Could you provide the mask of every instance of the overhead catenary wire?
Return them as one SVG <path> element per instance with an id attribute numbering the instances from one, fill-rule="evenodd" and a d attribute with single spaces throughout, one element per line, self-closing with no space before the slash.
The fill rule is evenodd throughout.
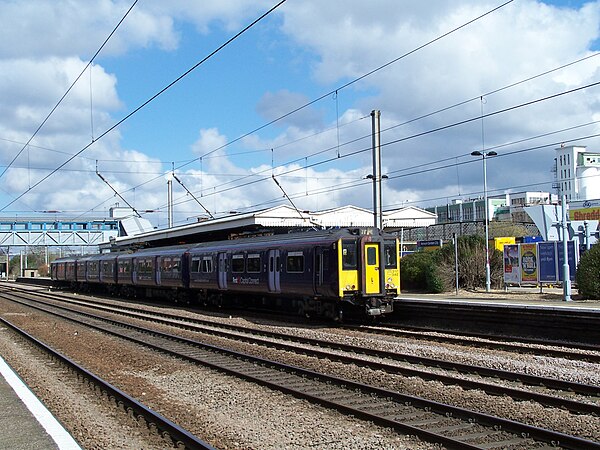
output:
<path id="1" fill-rule="evenodd" d="M 482 14 L 443 34 L 408 52 L 381 66 L 351 81 L 336 89 L 338 91 L 347 87 L 363 79 L 384 68 L 429 45 L 453 33 L 478 20 L 511 3 L 513 1 L 510 0 Z M 0 210 L 4 210 L 8 206 L 16 201 L 30 190 L 38 185 L 54 173 L 51 173 L 27 191 Z M 276 121 L 288 116 L 296 111 L 313 103 L 314 101 L 296 110 L 293 111 L 275 120 Z M 114 128 L 113 127 L 97 138 L 99 139 Z M 124 118 L 123 121 L 125 120 L 138 110 L 139 108 Z M 88 146 L 75 155 L 81 154 Z M 149 101 L 142 105 L 142 107 L 154 98 L 153 96 Z M 122 121 L 115 125 L 115 127 L 121 123 Z M 275 121 L 273 121 L 265 125 L 266 126 Z M 280 5 L 276 5 L 274 8 L 278 7 Z M 324 95 L 322 98 L 331 93 Z M 63 164 L 58 170 L 65 165 Z M 157 95 L 165 91 L 163 90 Z M 170 86 L 167 86 L 166 90 Z M 315 100 L 316 101 L 321 100 L 319 99 Z M 219 150 L 216 149 L 212 151 Z M 69 162 L 68 160 L 65 164 Z"/>
<path id="2" fill-rule="evenodd" d="M 15 198 L 10 202 L 1 208 L 0 211 L 4 211 L 9 206 L 16 202 L 30 191 L 41 184 L 82 153 L 92 146 L 93 144 L 107 135 L 127 120 L 191 73 L 200 66 L 242 35 L 283 4 L 286 0 L 281 1 L 241 30 L 212 52 L 147 100 L 99 135 L 95 141 L 89 143 L 60 165 L 49 174 L 39 180 L 27 190 Z"/>
<path id="3" fill-rule="evenodd" d="M 308 157 L 305 156 L 300 159 L 305 159 Z M 251 176 L 256 176 L 254 174 Z M 306 165 L 305 163 L 305 167 L 306 169 Z"/>
<path id="4" fill-rule="evenodd" d="M 92 64 L 93 62 L 109 41 L 125 19 L 137 4 L 138 0 L 135 0 L 108 36 L 73 82 L 40 124 L 19 152 L 15 155 L 11 161 L 0 174 L 1 179 L 7 171 L 40 131 L 59 106 L 82 76 L 85 72 Z M 29 186 L 28 192 L 33 187 Z M 93 136 L 92 141 L 93 143 Z"/>
<path id="5" fill-rule="evenodd" d="M 594 87 L 600 85 L 600 81 L 567 90 L 540 98 L 484 114 L 483 116 L 479 115 L 449 124 L 386 142 L 381 144 L 382 148 L 388 146 L 452 128 L 469 123 L 518 109 L 538 103 L 554 99 L 558 97 Z M 359 154 L 371 151 L 371 146 L 365 148 L 353 151 L 340 156 L 340 158 L 334 157 L 319 161 L 304 167 L 300 166 L 280 173 L 277 175 L 283 175 L 300 171 L 313 167 L 329 163 L 336 160 L 350 157 Z M 227 192 L 242 187 L 246 187 L 270 178 L 266 176 L 262 178 L 244 183 L 217 191 L 215 189 L 211 195 Z"/>
<path id="6" fill-rule="evenodd" d="M 580 63 L 595 57 L 600 56 L 600 51 L 559 66 L 555 68 L 537 74 L 490 91 L 479 96 L 474 97 L 417 117 L 401 123 L 382 129 L 382 133 L 432 116 L 466 104 L 473 101 L 478 100 L 482 101 L 482 97 L 487 97 L 505 90 L 566 68 L 578 63 Z M 302 159 L 319 155 L 335 149 L 335 145 L 322 150 L 318 151 L 304 157 L 300 157 L 294 160 L 288 161 L 279 165 L 278 167 L 301 162 Z M 244 176 L 237 180 L 230 180 L 215 186 L 218 188 L 239 181 L 256 176 L 257 172 Z M 372 135 L 368 134 L 343 143 L 341 146 L 346 146 L 371 137 Z M 273 171 L 275 169 L 272 156 L 271 166 Z M 217 151 L 230 144 L 225 145 L 213 150 Z M 339 149 L 340 145 L 338 142 L 337 146 L 339 155 Z M 360 119 L 370 116 L 366 115 Z M 257 173 L 264 173 L 264 170 Z"/>
<path id="7" fill-rule="evenodd" d="M 496 7 L 491 9 L 480 15 L 428 41 L 360 76 L 342 85 L 337 88 L 322 95 L 258 127 L 253 130 L 242 135 L 202 155 L 203 158 L 247 137 L 296 113 L 326 98 L 330 97 L 336 92 L 347 88 L 372 75 L 421 50 L 444 38 L 501 9 L 515 0 L 509 0 Z M 180 169 L 200 159 L 196 158 L 176 168 Z"/>

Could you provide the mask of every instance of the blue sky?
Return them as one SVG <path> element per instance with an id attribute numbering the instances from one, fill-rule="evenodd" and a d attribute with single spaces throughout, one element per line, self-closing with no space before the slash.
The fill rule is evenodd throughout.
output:
<path id="1" fill-rule="evenodd" d="M 362 179 L 370 172 L 370 111 L 381 109 L 383 171 L 391 175 L 384 187 L 384 207 L 393 208 L 408 204 L 422 207 L 482 195 L 481 163 L 468 156 L 472 150 L 496 147 L 500 156 L 487 164 L 490 192 L 552 190 L 553 143 L 568 142 L 599 150 L 598 132 L 600 87 L 593 87 L 482 119 L 483 115 L 600 81 L 599 34 L 600 2 L 517 0 L 358 82 L 320 100 L 274 124 L 265 125 L 498 6 L 502 1 L 374 1 L 289 1 L 106 136 L 96 142 L 54 174 L 50 173 L 104 132 L 274 5 L 275 1 L 167 2 L 140 0 L 95 61 L 91 77 L 88 71 L 28 146 L 23 146 L 132 3 L 128 1 L 32 1 L 24 3 L 0 0 L 0 163 L 6 171 L 0 178 L 0 214 L 27 216 L 54 209 L 69 217 L 104 216 L 119 200 L 95 174 L 96 168 L 133 205 L 157 226 L 166 225 L 166 175 L 174 164 L 178 177 L 217 215 L 268 207 L 287 202 L 270 177 L 273 172 L 300 209 L 318 210 L 349 204 L 371 208 L 370 184 Z M 175 184 L 175 221 L 188 224 L 204 211 Z M 485 94 L 547 71 L 553 72 L 490 95 Z M 590 58 L 561 70 L 555 69 L 586 57 Z M 477 117 L 464 125 L 448 126 Z"/>

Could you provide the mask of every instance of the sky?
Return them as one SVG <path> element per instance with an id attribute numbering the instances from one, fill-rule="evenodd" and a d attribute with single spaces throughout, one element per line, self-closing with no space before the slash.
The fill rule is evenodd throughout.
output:
<path id="1" fill-rule="evenodd" d="M 425 207 L 483 195 L 482 158 L 470 156 L 472 151 L 496 151 L 498 156 L 487 158 L 487 194 L 552 190 L 555 148 L 561 145 L 586 145 L 591 152 L 600 150 L 600 1 L 468 0 L 285 1 L 270 12 L 279 1 L 224 0 L 217 2 L 139 0 L 127 14 L 135 0 L 29 0 L 0 0 L 0 217 L 60 217 L 76 220 L 108 217 L 110 207 L 130 205 L 159 229 L 167 226 L 167 180 L 172 172 L 183 184 L 173 181 L 174 225 L 187 225 L 210 213 L 216 217 L 290 204 L 281 188 L 298 209 L 314 211 L 349 205 L 372 209 L 372 182 L 365 177 L 372 173 L 372 110 L 381 112 L 382 200 L 384 211 L 409 206 Z"/>

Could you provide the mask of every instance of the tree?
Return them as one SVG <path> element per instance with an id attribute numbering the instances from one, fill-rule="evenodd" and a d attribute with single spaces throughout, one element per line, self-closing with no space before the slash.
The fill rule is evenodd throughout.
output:
<path id="1" fill-rule="evenodd" d="M 580 261 L 576 274 L 576 280 L 579 293 L 583 298 L 590 299 L 600 299 L 600 245 L 596 244 L 582 255 Z"/>
<path id="2" fill-rule="evenodd" d="M 486 281 L 485 274 L 486 258 L 485 239 L 482 235 L 458 236 L 458 262 L 459 286 L 465 289 L 475 289 L 485 287 Z M 449 291 L 455 288 L 455 255 L 454 246 L 450 244 L 440 249 L 437 256 L 438 276 L 443 286 L 443 290 Z M 502 253 L 498 251 L 492 246 L 490 246 L 490 279 L 492 288 L 501 288 L 503 277 L 503 272 Z"/>

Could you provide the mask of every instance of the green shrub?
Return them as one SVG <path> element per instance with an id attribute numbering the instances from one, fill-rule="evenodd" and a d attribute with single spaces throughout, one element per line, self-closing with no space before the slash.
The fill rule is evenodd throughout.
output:
<path id="1" fill-rule="evenodd" d="M 590 299 L 600 299 L 600 245 L 596 244 L 590 250 L 585 252 L 581 257 L 579 265 L 576 274 L 576 280 L 579 293 L 583 298 Z"/>
<path id="2" fill-rule="evenodd" d="M 440 279 L 437 267 L 437 252 L 416 252 L 403 257 L 400 265 L 401 285 L 403 289 L 423 291 L 433 293 L 443 292 L 443 284 Z"/>

